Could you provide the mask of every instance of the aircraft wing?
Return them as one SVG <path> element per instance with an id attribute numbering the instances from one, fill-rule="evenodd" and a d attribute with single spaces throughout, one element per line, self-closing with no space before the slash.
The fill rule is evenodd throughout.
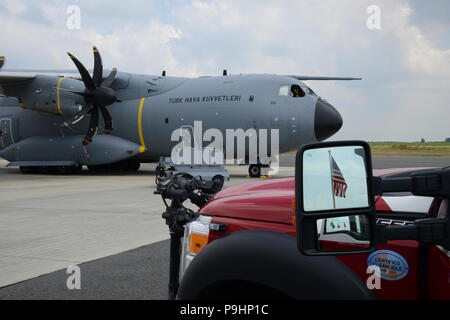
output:
<path id="1" fill-rule="evenodd" d="M 289 76 L 301 81 L 312 80 L 360 80 L 363 78 L 345 77 L 330 77 L 312 76 L 303 76 L 289 75 Z"/>
<path id="2" fill-rule="evenodd" d="M 58 76 L 74 78 L 75 79 L 81 79 L 80 75 L 79 75 L 78 71 L 72 70 L 29 70 L 12 69 L 0 71 L 0 85 L 8 83 L 11 83 L 19 81 L 32 80 L 38 75 Z"/>
<path id="3" fill-rule="evenodd" d="M 36 74 L 21 72 L 0 72 L 0 84 L 4 84 L 10 82 L 25 80 L 30 80 L 34 78 L 35 78 Z"/>

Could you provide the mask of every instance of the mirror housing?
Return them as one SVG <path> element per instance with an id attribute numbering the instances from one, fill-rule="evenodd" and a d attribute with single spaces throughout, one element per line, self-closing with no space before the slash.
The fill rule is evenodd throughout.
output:
<path id="1" fill-rule="evenodd" d="M 296 158 L 296 223 L 298 248 L 304 255 L 334 255 L 352 253 L 362 253 L 374 251 L 375 246 L 376 220 L 372 181 L 372 168 L 370 148 L 365 141 L 340 141 L 304 145 L 298 150 Z M 330 236 L 334 237 L 333 243 L 339 245 L 330 247 L 329 242 Z"/>

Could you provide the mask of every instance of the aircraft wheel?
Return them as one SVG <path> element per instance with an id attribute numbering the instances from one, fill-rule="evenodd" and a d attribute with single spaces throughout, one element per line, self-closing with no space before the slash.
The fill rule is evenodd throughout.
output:
<path id="1" fill-rule="evenodd" d="M 32 166 L 20 166 L 20 169 L 21 173 L 26 174 L 30 174 L 35 173 L 37 172 L 37 168 Z"/>
<path id="2" fill-rule="evenodd" d="M 140 162 L 136 160 L 130 160 L 129 164 L 128 171 L 135 172 L 139 170 L 140 166 Z"/>
<path id="3" fill-rule="evenodd" d="M 76 164 L 78 165 L 74 165 L 73 168 L 73 173 L 76 174 L 80 174 L 82 171 L 83 166 L 80 164 Z"/>
<path id="4" fill-rule="evenodd" d="M 107 164 L 101 165 L 87 166 L 90 172 L 107 174 L 108 173 L 112 173 L 119 172 L 123 170 L 124 170 L 123 165 L 123 164 L 119 162 L 120 163 Z"/>
<path id="5" fill-rule="evenodd" d="M 212 182 L 213 180 L 213 186 L 214 192 L 218 192 L 223 188 L 224 182 L 224 177 L 220 175 L 213 177 Z"/>
<path id="6" fill-rule="evenodd" d="M 96 166 L 87 166 L 90 172 L 92 172 L 97 173 L 103 171 L 102 168 L 103 170 L 102 166 L 98 165 Z"/>
<path id="7" fill-rule="evenodd" d="M 110 165 L 112 169 L 112 171 L 119 171 L 126 172 L 131 171 L 131 162 L 128 160 L 124 160 Z"/>
<path id="8" fill-rule="evenodd" d="M 56 167 L 50 166 L 38 166 L 40 167 L 36 167 L 36 171 L 41 174 L 51 174 L 56 172 Z"/>
<path id="9" fill-rule="evenodd" d="M 140 167 L 140 162 L 135 160 L 125 160 L 110 165 L 113 171 L 132 172 L 138 171 Z"/>
<path id="10" fill-rule="evenodd" d="M 56 172 L 62 175 L 68 175 L 72 174 L 74 170 L 73 171 L 73 166 L 59 166 L 57 167 L 56 168 Z"/>
<path id="11" fill-rule="evenodd" d="M 104 173 L 127 172 L 138 171 L 140 167 L 140 162 L 138 161 L 124 160 L 126 161 L 122 161 L 110 164 L 102 165 L 91 166 L 87 166 L 89 170 L 89 171 L 97 173 L 101 172 Z"/>
<path id="12" fill-rule="evenodd" d="M 253 164 L 249 166 L 249 173 L 250 177 L 260 177 L 261 175 L 261 165 L 257 164 Z"/>

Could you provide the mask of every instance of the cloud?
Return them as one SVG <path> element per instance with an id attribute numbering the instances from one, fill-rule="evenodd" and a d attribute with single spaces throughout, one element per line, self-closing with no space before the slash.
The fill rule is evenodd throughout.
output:
<path id="1" fill-rule="evenodd" d="M 0 4 L 4 6 L 6 9 L 12 13 L 16 14 L 23 13 L 25 10 L 26 12 L 27 7 L 24 0 L 3 0 Z"/>
<path id="2" fill-rule="evenodd" d="M 450 135 L 444 120 L 450 118 L 450 94 L 447 88 L 450 83 L 450 51 L 442 36 L 443 29 L 448 34 L 450 23 L 440 11 L 448 10 L 450 4 L 441 1 L 441 7 L 428 8 L 425 15 L 421 15 L 421 6 L 416 0 L 376 0 L 381 10 L 381 30 L 368 30 L 366 9 L 373 1 L 330 0 L 326 1 L 241 1 L 237 0 L 219 1 L 145 1 L 130 0 L 126 2 L 94 1 L 8 1 L 0 1 L 0 19 L 3 27 L 0 36 L 2 54 L 8 57 L 9 67 L 40 68 L 74 68 L 64 53 L 69 50 L 88 66 L 92 64 L 90 45 L 96 44 L 102 53 L 105 67 L 115 67 L 128 72 L 159 74 L 164 68 L 170 75 L 191 76 L 220 74 L 225 67 L 231 73 L 264 73 L 351 76 L 363 76 L 363 82 L 327 82 L 311 81 L 307 84 L 336 106 L 344 117 L 344 127 L 335 137 L 341 139 L 392 140 L 416 140 L 423 137 L 429 140 L 441 140 Z M 72 4 L 80 5 L 82 24 L 80 31 L 66 29 L 67 6 Z"/>
<path id="3" fill-rule="evenodd" d="M 166 67 L 170 69 L 190 73 L 190 68 L 179 64 L 171 52 L 171 40 L 181 37 L 181 32 L 171 25 L 164 24 L 154 18 L 147 21 L 126 21 L 121 28 L 114 32 L 105 34 L 94 28 L 83 27 L 78 30 L 71 30 L 66 27 L 66 21 L 69 16 L 66 12 L 67 6 L 63 4 L 54 5 L 47 4 L 40 7 L 35 16 L 45 17 L 50 24 L 38 23 L 18 16 L 0 12 L 0 19 L 3 25 L 0 41 L 3 45 L 1 54 L 7 56 L 9 68 L 75 68 L 66 54 L 67 51 L 71 52 L 90 68 L 93 62 L 91 46 L 96 45 L 102 53 L 105 67 L 111 68 L 115 66 L 124 71 L 139 73 L 160 73 L 161 68 Z M 82 17 L 87 18 L 82 11 Z"/>

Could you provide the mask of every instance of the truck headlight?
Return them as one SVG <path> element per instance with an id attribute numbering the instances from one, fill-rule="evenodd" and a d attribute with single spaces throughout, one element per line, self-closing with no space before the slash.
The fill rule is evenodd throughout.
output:
<path id="1" fill-rule="evenodd" d="M 190 263 L 197 254 L 207 245 L 208 241 L 211 219 L 212 221 L 212 217 L 200 215 L 197 219 L 185 225 L 185 233 L 183 239 L 180 266 L 180 280 Z"/>

